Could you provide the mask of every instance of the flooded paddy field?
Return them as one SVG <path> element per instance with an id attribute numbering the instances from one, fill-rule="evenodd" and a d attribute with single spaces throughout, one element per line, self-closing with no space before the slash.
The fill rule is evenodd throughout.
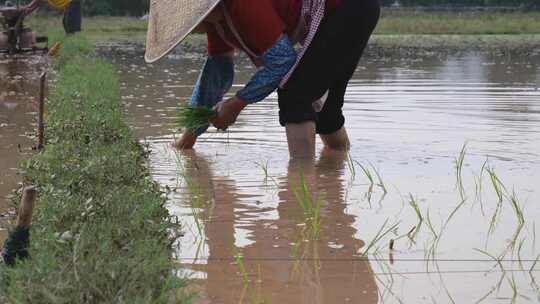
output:
<path id="1" fill-rule="evenodd" d="M 200 303 L 445 303 L 501 302 L 537 303 L 539 293 L 536 261 L 540 250 L 536 241 L 540 170 L 540 53 L 532 51 L 519 54 L 490 52 L 431 53 L 383 55 L 373 52 L 366 55 L 347 91 L 345 110 L 352 147 L 349 155 L 321 150 L 315 163 L 289 164 L 284 131 L 278 124 L 276 95 L 247 108 L 228 132 L 211 132 L 203 137 L 192 152 L 176 153 L 168 146 L 174 137 L 175 103 L 188 99 L 203 60 L 199 55 L 173 56 L 153 65 L 144 65 L 138 48 L 120 50 L 102 50 L 118 66 L 128 113 L 137 134 L 152 150 L 150 165 L 155 178 L 167 192 L 170 210 L 184 223 L 185 231 L 177 257 L 186 274 L 194 279 L 201 292 Z M 236 66 L 235 88 L 241 88 L 254 70 L 242 60 Z"/>
<path id="2" fill-rule="evenodd" d="M 117 65 L 128 118 L 138 137 L 152 149 L 149 165 L 155 178 L 162 186 L 169 200 L 169 209 L 184 225 L 184 236 L 180 241 L 176 258 L 183 274 L 192 278 L 200 294 L 199 303 L 471 303 L 537 303 L 539 299 L 538 277 L 540 245 L 536 238 L 540 208 L 538 204 L 540 172 L 540 53 L 534 50 L 517 53 L 497 52 L 410 52 L 406 55 L 372 51 L 366 54 L 347 90 L 345 112 L 352 148 L 348 154 L 323 150 L 320 144 L 317 160 L 312 163 L 289 163 L 284 131 L 278 124 L 276 95 L 247 108 L 228 132 L 211 131 L 199 140 L 195 151 L 177 153 L 168 146 L 175 136 L 176 102 L 188 99 L 204 58 L 192 52 L 184 56 L 171 56 L 153 65 L 144 65 L 140 46 L 116 46 L 102 47 L 100 53 Z M 34 127 L 39 65 L 0 61 L 0 207 L 4 211 L 8 205 L 5 198 L 20 181 L 15 169 L 32 143 L 26 136 Z M 242 87 L 254 70 L 248 62 L 240 60 L 236 66 L 235 90 Z"/>

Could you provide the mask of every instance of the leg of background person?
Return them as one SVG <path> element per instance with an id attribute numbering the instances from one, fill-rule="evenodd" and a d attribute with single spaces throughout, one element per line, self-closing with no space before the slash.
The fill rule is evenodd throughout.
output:
<path id="1" fill-rule="evenodd" d="M 64 28 L 67 34 L 72 34 L 81 31 L 82 15 L 81 8 L 81 2 L 78 0 L 74 0 L 66 9 L 64 15 Z"/>
<path id="2" fill-rule="evenodd" d="M 66 8 L 64 12 L 62 21 L 63 27 L 67 35 L 69 32 L 69 27 L 67 23 L 68 15 L 68 8 Z"/>

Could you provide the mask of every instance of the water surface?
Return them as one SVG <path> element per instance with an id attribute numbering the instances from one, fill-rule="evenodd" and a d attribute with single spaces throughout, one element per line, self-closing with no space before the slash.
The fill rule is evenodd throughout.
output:
<path id="1" fill-rule="evenodd" d="M 519 302 L 536 302 L 539 293 L 534 281 L 538 273 L 530 269 L 539 253 L 536 243 L 536 219 L 540 213 L 537 202 L 540 169 L 540 53 L 534 51 L 524 54 L 466 52 L 457 54 L 423 53 L 413 56 L 380 56 L 375 52 L 366 55 L 347 89 L 345 110 L 352 149 L 349 156 L 321 149 L 315 163 L 289 164 L 284 132 L 278 123 L 276 95 L 247 108 L 227 133 L 213 130 L 200 139 L 194 152 L 176 154 L 168 145 L 177 134 L 174 126 L 176 103 L 188 99 L 203 59 L 198 55 L 169 57 L 157 64 L 144 65 L 139 50 L 114 53 L 113 60 L 118 66 L 128 113 L 137 134 L 153 151 L 150 164 L 154 178 L 168 191 L 169 208 L 185 225 L 185 234 L 176 258 L 201 289 L 201 303 L 391 303 L 473 302 L 482 299 L 485 303 L 508 302 L 514 298 Z M 320 238 L 310 240 L 303 211 L 294 192 L 301 188 L 301 174 L 314 202 L 320 200 Z M 254 69 L 241 59 L 236 66 L 237 74 L 234 89 L 242 87 Z M 460 184 L 457 179 L 456 160 L 464 143 L 466 150 Z M 503 198 L 500 203 L 486 167 L 498 178 Z M 410 202 L 415 200 L 423 219 L 421 223 Z M 519 211 L 524 215 L 523 229 L 519 229 Z M 375 179 L 372 186 L 362 167 Z M 387 192 L 383 191 L 376 173 L 380 175 Z M 391 239 L 395 239 L 393 251 L 388 248 Z M 491 257 L 499 257 L 500 265 Z"/>

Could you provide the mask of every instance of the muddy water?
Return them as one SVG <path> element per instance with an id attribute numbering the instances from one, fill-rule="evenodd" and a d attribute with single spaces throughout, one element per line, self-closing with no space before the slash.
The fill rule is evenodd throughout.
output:
<path id="1" fill-rule="evenodd" d="M 185 231 L 176 257 L 184 275 L 191 277 L 200 292 L 199 303 L 449 303 L 471 303 L 481 299 L 486 303 L 510 302 L 515 296 L 518 303 L 537 302 L 538 292 L 534 279 L 538 280 L 538 271 L 529 271 L 540 251 L 536 241 L 540 171 L 540 55 L 534 52 L 518 54 L 472 53 L 449 54 L 423 53 L 412 56 L 368 54 L 355 74 L 347 92 L 345 109 L 352 146 L 350 156 L 321 149 L 315 163 L 289 163 L 283 131 L 278 125 L 276 95 L 248 108 L 228 133 L 211 132 L 202 138 L 193 152 L 177 154 L 167 146 L 174 137 L 175 102 L 189 97 L 203 58 L 197 55 L 168 58 L 155 65 L 143 65 L 141 49 L 124 47 L 120 51 L 108 48 L 102 50 L 118 66 L 128 116 L 137 135 L 153 149 L 150 165 L 153 175 L 167 193 L 170 211 L 184 223 Z M 22 59 L 17 62 L 0 60 L 0 210 L 6 210 L 7 196 L 20 180 L 14 169 L 22 157 L 18 146 L 24 151 L 32 145 L 25 135 L 33 130 L 39 66 Z M 309 197 L 320 213 L 320 225 L 314 225 L 297 201 L 306 198 L 301 186 L 303 180 Z M 239 61 L 235 88 L 241 87 L 253 71 L 247 62 Z M 467 146 L 462 173 L 462 188 L 456 177 L 455 161 L 464 142 Z M 501 204 L 487 170 L 481 170 L 487 168 L 496 175 L 504 187 L 495 182 L 503 192 Z M 523 213 L 523 228 L 519 230 L 519 220 L 515 205 Z M 419 206 L 422 222 L 411 206 L 412 199 Z M 369 171 L 374 181 L 372 186 L 362 167 Z M 488 254 L 501 260 L 499 265 Z M 393 251 L 388 245 L 394 239 Z"/>
<path id="2" fill-rule="evenodd" d="M 31 149 L 33 143 L 28 137 L 34 130 L 36 118 L 36 105 L 39 87 L 39 76 L 42 71 L 44 63 L 40 57 L 32 56 L 23 56 L 9 59 L 0 54 L 0 214 L 4 214 L 10 205 L 9 197 L 21 179 L 17 172 L 18 164 Z M 0 229 L 0 239 L 1 243 L 5 235 L 5 230 Z"/>
<path id="3" fill-rule="evenodd" d="M 278 124 L 276 96 L 248 107 L 228 133 L 212 131 L 200 140 L 195 151 L 177 154 L 168 147 L 174 136 L 175 102 L 188 99 L 203 59 L 199 56 L 171 57 L 152 65 L 143 65 L 139 49 L 119 51 L 104 50 L 118 66 L 128 113 L 136 132 L 152 148 L 151 165 L 153 176 L 167 191 L 170 211 L 184 223 L 185 233 L 176 257 L 185 274 L 191 277 L 200 290 L 199 303 L 398 303 L 471 303 L 482 299 L 487 303 L 510 302 L 536 302 L 539 294 L 535 281 L 539 273 L 531 268 L 540 251 L 536 239 L 540 170 L 540 54 L 534 51 L 525 54 L 469 53 L 449 54 L 423 53 L 412 56 L 368 54 L 356 72 L 347 92 L 345 110 L 352 149 L 349 157 L 322 149 L 315 163 L 289 163 L 284 131 Z M 299 203 L 305 196 L 320 204 L 320 229 L 315 229 Z M 239 61 L 235 89 L 242 86 L 253 71 L 247 62 Z M 465 142 L 466 151 L 461 175 L 456 172 L 456 161 Z M 306 185 L 308 196 L 302 194 L 301 181 Z M 418 207 L 422 221 L 413 207 L 415 203 Z M 501 201 L 493 184 L 501 190 Z"/>

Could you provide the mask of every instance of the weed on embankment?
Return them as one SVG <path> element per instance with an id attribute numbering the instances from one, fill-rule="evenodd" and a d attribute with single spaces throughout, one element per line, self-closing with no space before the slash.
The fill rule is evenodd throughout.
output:
<path id="1" fill-rule="evenodd" d="M 0 288 L 0 297 L 11 303 L 187 303 L 189 298 L 184 288 L 188 282 L 176 276 L 172 258 L 173 246 L 179 227 L 165 207 L 165 198 L 150 177 L 146 164 L 147 151 L 136 141 L 123 118 L 119 85 L 114 68 L 92 54 L 92 46 L 80 34 L 63 39 L 59 57 L 54 58 L 57 78 L 47 105 L 48 111 L 45 150 L 23 164 L 22 169 L 26 182 L 36 185 L 39 194 L 29 250 L 31 258 L 9 269 L 3 269 L 3 284 Z"/>

